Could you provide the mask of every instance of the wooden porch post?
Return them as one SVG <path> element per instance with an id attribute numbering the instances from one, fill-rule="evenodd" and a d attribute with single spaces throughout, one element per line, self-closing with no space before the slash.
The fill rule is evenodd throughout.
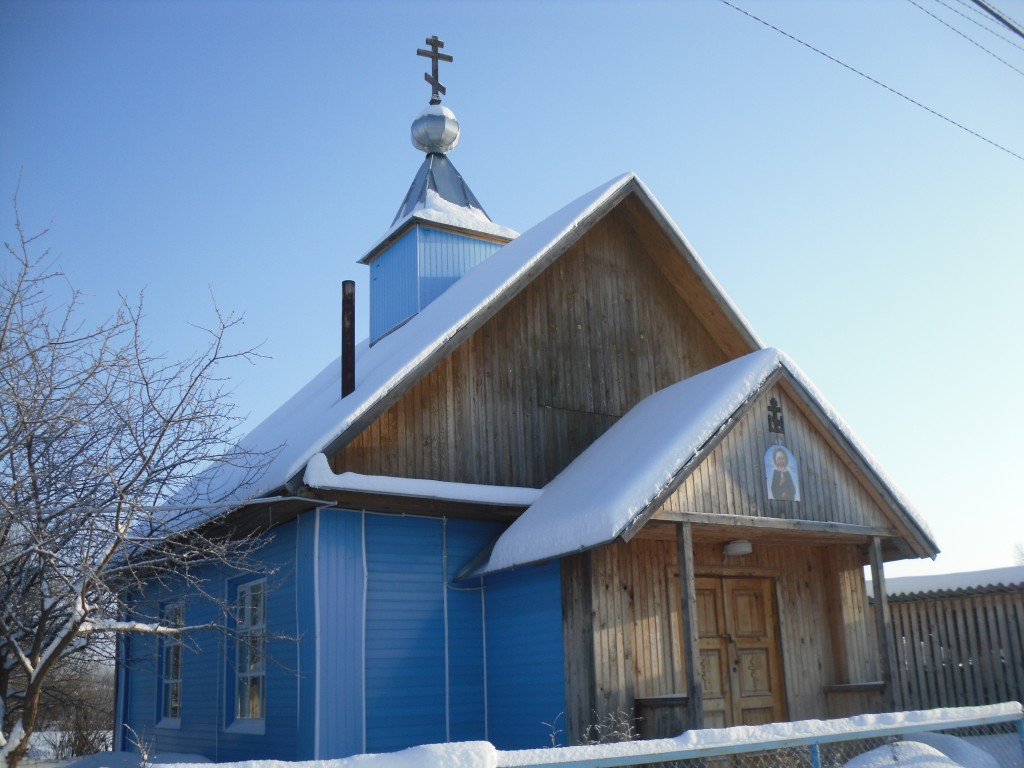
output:
<path id="1" fill-rule="evenodd" d="M 875 625 L 880 656 L 882 680 L 885 684 L 888 703 L 894 712 L 902 709 L 902 694 L 900 682 L 894 675 L 896 664 L 894 650 L 891 640 L 891 621 L 886 588 L 880 538 L 876 536 L 871 539 L 870 552 L 870 562 L 874 596 Z"/>
<path id="2" fill-rule="evenodd" d="M 680 582 L 680 593 L 682 600 L 683 641 L 684 648 L 688 719 L 691 729 L 701 729 L 704 724 L 702 683 L 700 673 L 699 639 L 694 574 L 692 528 L 691 523 L 685 522 L 677 525 L 677 541 Z"/>

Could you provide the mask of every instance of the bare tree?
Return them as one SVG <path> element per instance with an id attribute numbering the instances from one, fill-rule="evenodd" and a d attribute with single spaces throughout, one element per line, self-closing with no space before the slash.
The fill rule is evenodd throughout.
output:
<path id="1" fill-rule="evenodd" d="M 252 359 L 254 350 L 229 351 L 224 338 L 241 319 L 218 312 L 211 328 L 194 330 L 204 336 L 199 353 L 173 362 L 149 351 L 142 335 L 142 302 L 124 299 L 108 319 L 94 326 L 82 322 L 81 298 L 44 252 L 37 254 L 41 235 L 25 235 L 15 202 L 17 239 L 5 245 L 0 283 L 0 757 L 12 768 L 23 758 L 38 719 L 46 685 L 79 656 L 112 646 L 111 635 L 122 632 L 177 633 L 184 629 L 130 616 L 124 595 L 135 586 L 168 575 L 201 589 L 203 567 L 214 561 L 241 568 L 253 545 L 245 539 L 208 538 L 187 523 L 195 519 L 196 508 L 183 503 L 182 491 L 200 468 L 228 461 L 255 470 L 263 460 L 238 448 L 231 439 L 238 422 L 221 376 L 226 361 Z"/>
<path id="2" fill-rule="evenodd" d="M 1016 564 L 1020 565 L 1024 565 L 1024 542 L 1017 542 L 1014 546 L 1014 560 Z"/>

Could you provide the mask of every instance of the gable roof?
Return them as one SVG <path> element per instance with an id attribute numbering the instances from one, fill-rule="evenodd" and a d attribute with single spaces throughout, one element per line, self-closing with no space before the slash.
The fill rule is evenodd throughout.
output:
<path id="1" fill-rule="evenodd" d="M 300 488 L 302 474 L 308 461 L 321 452 L 333 455 L 364 429 L 448 353 L 481 326 L 548 265 L 625 199 L 635 196 L 700 280 L 714 305 L 750 350 L 762 347 L 758 337 L 709 272 L 649 190 L 634 174 L 626 174 L 586 193 L 498 250 L 494 255 L 468 272 L 438 299 L 372 347 L 365 340 L 356 347 L 356 388 L 344 400 L 340 396 L 340 361 L 332 362 L 291 398 L 239 442 L 242 450 L 268 459 L 255 468 L 251 460 L 218 465 L 201 474 L 181 498 L 230 507 L 251 499 Z M 202 513 L 190 523 L 201 523 Z"/>
<path id="2" fill-rule="evenodd" d="M 581 454 L 544 488 L 540 496 L 496 541 L 485 564 L 473 571 L 474 575 L 494 572 L 587 550 L 620 538 L 628 539 L 702 460 L 714 440 L 736 423 L 745 405 L 782 375 L 796 385 L 840 435 L 873 476 L 891 508 L 908 529 L 912 548 L 921 556 L 934 556 L 938 552 L 929 529 L 837 414 L 795 364 L 777 349 L 762 349 L 667 387 L 641 401 Z"/>

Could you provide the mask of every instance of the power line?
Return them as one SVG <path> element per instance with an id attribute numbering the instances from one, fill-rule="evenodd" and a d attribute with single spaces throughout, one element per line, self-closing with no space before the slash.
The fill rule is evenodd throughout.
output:
<path id="1" fill-rule="evenodd" d="M 941 0 L 934 0 L 934 1 L 979 27 L 985 31 L 1010 45 L 1024 51 L 1024 46 L 1017 43 L 966 14 Z M 959 3 L 975 13 L 980 15 L 983 13 L 978 9 L 967 4 L 972 0 L 955 0 Z"/>
<path id="2" fill-rule="evenodd" d="M 968 41 L 1006 66 L 1024 77 L 1024 72 L 1011 64 L 964 33 L 923 7 L 914 0 L 906 0 L 911 4 Z"/>
<path id="3" fill-rule="evenodd" d="M 976 5 L 994 18 L 1013 33 L 1024 38 L 1024 32 L 1018 24 L 997 9 L 989 3 L 982 0 L 970 0 Z"/>
<path id="4" fill-rule="evenodd" d="M 1019 154 L 923 104 L 855 68 L 747 11 L 726 0 L 718 0 L 726 5 L 816 53 L 845 68 L 897 96 L 960 129 L 1023 162 L 1024 156 Z"/>

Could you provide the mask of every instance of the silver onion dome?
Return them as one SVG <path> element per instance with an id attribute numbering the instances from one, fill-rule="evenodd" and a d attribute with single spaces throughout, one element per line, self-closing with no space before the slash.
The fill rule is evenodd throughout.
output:
<path id="1" fill-rule="evenodd" d="M 458 142 L 460 131 L 459 124 L 453 112 L 442 104 L 428 106 L 413 122 L 411 128 L 411 139 L 414 146 L 424 152 L 428 153 L 444 154 L 455 148 Z"/>

